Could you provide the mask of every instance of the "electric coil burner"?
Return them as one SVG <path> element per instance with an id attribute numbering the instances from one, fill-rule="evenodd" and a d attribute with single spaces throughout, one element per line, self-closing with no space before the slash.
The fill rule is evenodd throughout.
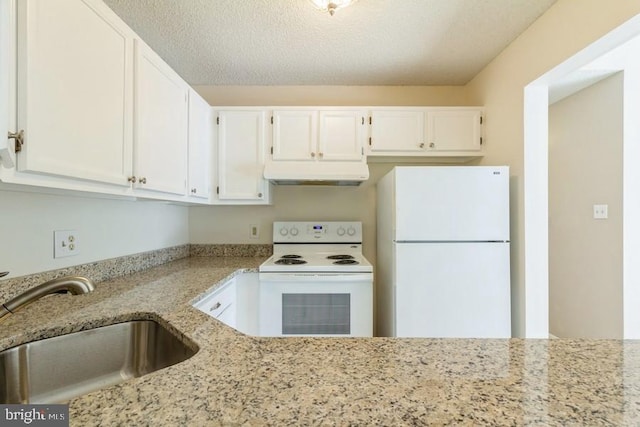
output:
<path id="1" fill-rule="evenodd" d="M 274 254 L 259 267 L 260 287 L 260 299 L 259 304 L 261 336 L 372 336 L 373 328 L 373 267 L 362 254 L 362 226 L 360 222 L 274 222 L 273 230 Z"/>
<path id="2" fill-rule="evenodd" d="M 304 264 L 308 263 L 305 260 L 296 258 L 291 258 L 283 257 L 275 261 L 275 264 L 282 265 L 295 265 Z"/>

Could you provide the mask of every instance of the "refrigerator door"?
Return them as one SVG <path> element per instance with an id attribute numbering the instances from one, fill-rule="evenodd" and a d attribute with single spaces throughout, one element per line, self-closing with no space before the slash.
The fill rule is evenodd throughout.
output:
<path id="1" fill-rule="evenodd" d="M 395 206 L 396 241 L 509 241 L 509 167 L 396 167 Z"/>
<path id="2" fill-rule="evenodd" d="M 395 299 L 395 335 L 399 337 L 499 338 L 511 337 L 509 244 L 509 243 L 396 243 L 396 276 L 394 285 Z"/>

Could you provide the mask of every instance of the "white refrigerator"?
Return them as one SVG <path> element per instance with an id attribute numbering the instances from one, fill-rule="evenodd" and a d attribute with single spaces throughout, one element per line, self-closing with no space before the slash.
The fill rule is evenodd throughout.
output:
<path id="1" fill-rule="evenodd" d="M 438 166 L 430 167 L 408 166 L 396 167 L 381 179 L 377 185 L 377 335 L 404 337 L 491 338 L 507 338 L 511 336 L 509 219 L 509 167 L 460 166 Z"/>

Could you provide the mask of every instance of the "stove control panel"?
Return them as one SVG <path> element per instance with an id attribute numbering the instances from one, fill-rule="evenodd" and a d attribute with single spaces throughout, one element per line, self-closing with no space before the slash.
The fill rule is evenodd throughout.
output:
<path id="1" fill-rule="evenodd" d="M 286 222 L 274 222 L 273 227 L 273 239 L 274 243 L 306 243 L 310 242 L 337 243 L 362 243 L 362 223 L 357 221 L 337 221 L 315 222 Z"/>

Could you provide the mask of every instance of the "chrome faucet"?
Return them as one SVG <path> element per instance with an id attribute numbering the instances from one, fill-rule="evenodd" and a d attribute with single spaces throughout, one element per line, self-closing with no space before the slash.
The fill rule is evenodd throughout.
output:
<path id="1" fill-rule="evenodd" d="M 67 292 L 74 295 L 85 294 L 95 290 L 95 286 L 92 281 L 86 278 L 77 276 L 68 276 L 54 279 L 48 281 L 30 289 L 15 297 L 0 306 L 0 320 L 4 317 L 33 302 L 38 300 L 43 297 L 55 293 Z"/>

